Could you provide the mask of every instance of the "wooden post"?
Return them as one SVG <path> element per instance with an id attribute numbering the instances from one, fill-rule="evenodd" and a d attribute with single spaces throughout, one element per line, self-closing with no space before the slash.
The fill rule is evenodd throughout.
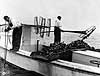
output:
<path id="1" fill-rule="evenodd" d="M 37 40 L 37 53 L 39 50 L 38 51 L 39 46 L 39 40 Z"/>

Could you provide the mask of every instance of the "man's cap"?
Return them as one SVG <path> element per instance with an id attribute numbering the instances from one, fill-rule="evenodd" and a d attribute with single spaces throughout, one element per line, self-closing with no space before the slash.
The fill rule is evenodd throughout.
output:
<path id="1" fill-rule="evenodd" d="M 57 16 L 58 19 L 61 20 L 61 16 Z"/>
<path id="2" fill-rule="evenodd" d="M 4 16 L 5 21 L 7 18 L 10 18 L 8 16 Z"/>

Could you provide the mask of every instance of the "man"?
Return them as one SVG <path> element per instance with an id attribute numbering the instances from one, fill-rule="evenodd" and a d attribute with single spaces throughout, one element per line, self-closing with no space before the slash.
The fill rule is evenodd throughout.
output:
<path id="1" fill-rule="evenodd" d="M 61 31 L 60 26 L 61 16 L 58 16 L 56 21 L 55 21 L 54 34 L 54 43 L 60 43 L 61 41 L 61 33 L 62 29 Z"/>
<path id="2" fill-rule="evenodd" d="M 22 27 L 20 23 L 19 24 L 13 21 L 13 19 L 12 21 L 10 17 L 6 16 L 4 16 L 4 20 L 8 23 L 8 26 L 5 30 L 5 32 L 7 32 L 11 30 L 12 29 L 13 29 L 12 38 L 12 49 L 10 49 L 10 50 L 15 52 L 19 50 L 20 46 L 21 38 L 22 31 Z"/>

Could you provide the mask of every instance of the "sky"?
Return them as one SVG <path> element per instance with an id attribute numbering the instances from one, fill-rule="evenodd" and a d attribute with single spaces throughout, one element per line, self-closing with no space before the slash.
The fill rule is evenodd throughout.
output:
<path id="1" fill-rule="evenodd" d="M 46 18 L 51 18 L 52 20 L 52 25 L 54 25 L 55 20 L 58 15 L 62 16 L 62 21 L 61 23 L 62 29 L 73 30 L 84 30 L 90 27 L 91 26 L 96 26 L 96 31 L 94 32 L 98 33 L 96 32 L 100 33 L 100 0 L 0 0 L 0 24 L 4 23 L 3 16 L 6 15 L 11 16 L 9 17 L 13 18 L 22 23 L 30 24 L 34 24 L 33 23 L 34 20 L 33 20 L 35 16 L 42 16 Z"/>

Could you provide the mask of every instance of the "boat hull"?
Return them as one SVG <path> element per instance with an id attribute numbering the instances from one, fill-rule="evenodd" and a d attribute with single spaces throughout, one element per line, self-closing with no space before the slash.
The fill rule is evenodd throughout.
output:
<path id="1" fill-rule="evenodd" d="M 90 70 L 88 67 L 88 66 L 75 63 L 66 61 L 60 60 L 49 62 L 44 61 L 35 59 L 30 58 L 32 57 L 27 56 L 17 53 L 11 52 L 2 47 L 0 47 L 0 57 L 4 59 L 5 51 L 7 51 L 7 55 L 6 60 L 7 61 L 17 66 L 30 71 L 34 71 L 41 74 L 45 76 L 94 76 L 92 75 L 98 76 L 100 75 L 100 71 L 99 68 L 90 66 Z M 93 69 L 97 69 L 99 71 L 94 71 Z"/>

